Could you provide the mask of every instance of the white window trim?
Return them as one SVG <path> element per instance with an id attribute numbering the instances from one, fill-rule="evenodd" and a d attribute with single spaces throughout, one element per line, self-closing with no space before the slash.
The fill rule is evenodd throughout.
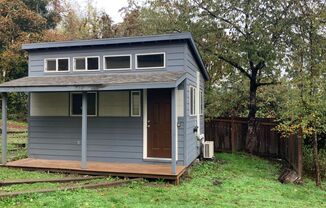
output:
<path id="1" fill-rule="evenodd" d="M 133 117 L 141 117 L 141 112 L 142 114 L 141 107 L 141 95 L 142 97 L 141 92 L 140 90 L 133 90 L 135 91 L 130 91 L 130 116 Z M 135 92 L 139 93 L 140 98 L 139 101 L 139 107 L 140 105 L 139 110 L 139 115 L 137 115 L 133 114 L 133 105 L 132 107 L 133 103 L 133 98 L 132 94 Z"/>
<path id="2" fill-rule="evenodd" d="M 111 70 L 131 70 L 132 68 L 132 55 L 130 54 L 120 54 L 118 55 L 107 55 L 103 56 L 103 69 L 106 70 L 110 71 Z M 130 63 L 129 68 L 118 68 L 108 69 L 106 65 L 105 58 L 110 57 L 126 57 L 129 56 L 130 58 Z"/>
<path id="3" fill-rule="evenodd" d="M 44 61 L 44 72 L 49 73 L 53 73 L 60 72 L 58 73 L 64 72 L 62 73 L 69 72 L 70 70 L 70 57 L 60 57 L 58 58 L 45 58 Z M 60 59 L 67 59 L 68 61 L 68 70 L 66 71 L 60 71 L 58 70 L 59 66 L 58 65 L 58 60 Z M 56 70 L 54 71 L 48 71 L 47 68 L 47 61 L 49 60 L 55 60 L 56 62 Z"/>
<path id="4" fill-rule="evenodd" d="M 190 89 L 189 92 L 190 90 L 189 99 L 190 99 L 189 102 L 189 112 L 190 116 L 196 116 L 196 88 L 194 86 L 190 86 L 189 89 Z M 191 95 L 192 91 L 194 93 L 193 96 L 193 100 L 191 100 Z M 194 112 L 192 115 L 192 111 Z"/>
<path id="5" fill-rule="evenodd" d="M 166 67 L 166 53 L 164 52 L 156 52 L 154 53 L 141 53 L 135 54 L 135 68 L 138 69 L 161 69 Z M 145 55 L 161 55 L 159 54 L 163 54 L 163 66 L 157 67 L 138 67 L 138 56 Z"/>
<path id="6" fill-rule="evenodd" d="M 204 102 L 203 104 L 204 100 L 204 94 L 202 89 L 200 89 L 199 100 L 200 100 L 199 105 L 199 112 L 200 110 L 199 115 L 203 115 L 204 109 Z"/>
<path id="7" fill-rule="evenodd" d="M 88 94 L 92 93 L 95 94 L 95 115 L 86 115 L 89 117 L 96 117 L 98 113 L 98 93 L 96 92 L 87 92 Z M 83 115 L 74 115 L 72 112 L 72 95 L 75 94 L 82 94 L 82 92 L 70 92 L 70 102 L 69 100 L 70 106 L 70 110 L 69 115 L 73 117 L 80 117 Z"/>
<path id="8" fill-rule="evenodd" d="M 86 72 L 99 71 L 101 67 L 100 66 L 100 56 L 82 56 L 80 57 L 73 57 L 73 71 L 84 72 Z M 88 58 L 98 58 L 98 69 L 88 70 Z M 85 59 L 85 69 L 76 69 L 76 64 L 75 59 L 80 59 L 83 58 Z"/>

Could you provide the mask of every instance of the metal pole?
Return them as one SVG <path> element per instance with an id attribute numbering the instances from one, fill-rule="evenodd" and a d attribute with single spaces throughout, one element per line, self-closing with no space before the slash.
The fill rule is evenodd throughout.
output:
<path id="1" fill-rule="evenodd" d="M 82 131 L 81 148 L 81 167 L 82 169 L 86 169 L 87 167 L 87 92 L 83 92 L 82 95 Z"/>

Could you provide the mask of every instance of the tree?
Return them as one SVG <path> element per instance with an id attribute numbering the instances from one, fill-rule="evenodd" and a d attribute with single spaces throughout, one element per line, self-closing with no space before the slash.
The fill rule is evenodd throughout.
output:
<path id="1" fill-rule="evenodd" d="M 54 29 L 60 20 L 61 20 L 60 13 L 62 9 L 60 0 L 22 0 L 22 1 L 29 9 L 30 10 L 40 15 L 44 18 L 46 19 L 46 29 Z M 49 7 L 53 7 L 50 10 Z"/>
<path id="2" fill-rule="evenodd" d="M 89 0 L 86 5 L 84 13 L 82 8 L 76 3 L 72 4 L 71 2 L 67 1 L 63 2 L 65 8 L 62 12 L 62 19 L 57 30 L 69 39 L 93 39 L 114 37 L 116 34 L 112 19 L 108 14 L 103 11 L 99 11 L 94 5 L 93 1 Z"/>
<path id="3" fill-rule="evenodd" d="M 41 15 L 47 16 L 50 12 L 45 12 L 46 7 L 42 6 L 35 8 L 33 3 L 39 3 L 39 5 L 44 5 L 47 1 L 27 1 L 17 0 L 13 1 L 9 0 L 2 0 L 0 3 L 0 76 L 0 82 L 16 79 L 27 75 L 27 53 L 21 50 L 21 45 L 24 43 L 35 42 L 43 40 L 43 31 L 55 24 L 54 22 L 49 23 L 47 19 Z M 17 113 L 26 112 L 26 95 L 21 93 L 11 93 L 9 99 L 9 113 Z"/>
<path id="4" fill-rule="evenodd" d="M 219 42 L 220 50 L 215 53 L 215 57 L 227 63 L 235 69 L 242 73 L 243 76 L 249 80 L 248 126 L 247 139 L 247 150 L 251 153 L 256 145 L 257 139 L 256 130 L 257 124 L 256 120 L 257 104 L 257 92 L 262 86 L 275 85 L 279 80 L 281 69 L 283 65 L 284 55 L 286 52 L 286 43 L 291 24 L 292 10 L 293 5 L 292 1 L 273 0 L 275 1 L 247 0 L 196 0 L 197 5 L 201 10 L 201 16 L 206 16 L 209 21 L 213 21 L 219 28 L 223 30 L 226 41 Z"/>
<path id="5" fill-rule="evenodd" d="M 282 114 L 282 124 L 277 128 L 284 133 L 296 133 L 301 128 L 305 139 L 311 139 L 313 142 L 313 155 L 315 167 L 316 179 L 316 185 L 321 186 L 318 150 L 318 136 L 326 132 L 326 86 L 325 82 L 326 68 L 326 59 L 325 55 L 326 41 L 326 37 L 325 33 L 326 25 L 325 19 L 326 15 L 326 6 L 324 1 L 320 0 L 304 0 L 295 2 L 295 7 L 296 20 L 293 26 L 293 33 L 291 41 L 291 52 L 289 55 L 289 60 L 292 65 L 289 73 L 288 94 L 289 100 L 285 103 L 284 110 Z"/>
<path id="6" fill-rule="evenodd" d="M 0 72 L 1 70 L 0 80 L 3 81 L 13 78 L 8 76 L 10 74 L 14 74 L 19 76 L 27 73 L 26 60 L 24 54 L 21 50 L 21 44 L 27 42 L 34 40 L 41 39 L 40 35 L 43 30 L 46 26 L 46 20 L 42 17 L 36 13 L 32 11 L 21 1 L 13 1 L 5 0 L 0 3 L 0 23 L 1 21 L 0 30 Z"/>

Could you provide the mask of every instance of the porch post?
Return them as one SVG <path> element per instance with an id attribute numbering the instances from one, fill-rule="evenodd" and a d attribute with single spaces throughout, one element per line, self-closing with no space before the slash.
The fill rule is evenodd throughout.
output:
<path id="1" fill-rule="evenodd" d="M 7 161 L 7 95 L 8 94 L 4 93 L 2 95 L 2 164 L 5 165 Z"/>
<path id="2" fill-rule="evenodd" d="M 171 147 L 172 149 L 172 158 L 171 163 L 172 174 L 176 174 L 176 166 L 177 160 L 176 162 L 177 154 L 176 156 L 177 152 L 177 120 L 176 107 L 177 109 L 176 97 L 177 89 L 175 88 L 174 87 L 172 91 L 171 102 L 171 120 L 172 129 L 171 127 L 172 143 Z"/>
<path id="3" fill-rule="evenodd" d="M 81 138 L 81 167 L 82 169 L 86 169 L 87 167 L 87 92 L 83 92 L 82 95 L 82 133 Z"/>

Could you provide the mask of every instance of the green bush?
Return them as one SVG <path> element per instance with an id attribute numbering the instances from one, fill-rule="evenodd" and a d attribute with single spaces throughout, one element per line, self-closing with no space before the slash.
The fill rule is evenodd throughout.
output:
<path id="1" fill-rule="evenodd" d="M 26 120 L 28 113 L 28 95 L 25 93 L 9 93 L 8 100 L 8 109 L 7 116 L 9 120 L 22 121 L 26 121 Z M 1 107 L 0 109 L 0 119 L 2 114 L 1 111 Z"/>
<path id="2" fill-rule="evenodd" d="M 305 173 L 314 176 L 315 170 L 313 158 L 313 149 L 310 147 L 305 146 L 303 149 L 303 166 Z M 324 179 L 326 179 L 326 149 L 320 149 L 319 152 L 319 157 L 320 167 L 321 177 Z"/>

